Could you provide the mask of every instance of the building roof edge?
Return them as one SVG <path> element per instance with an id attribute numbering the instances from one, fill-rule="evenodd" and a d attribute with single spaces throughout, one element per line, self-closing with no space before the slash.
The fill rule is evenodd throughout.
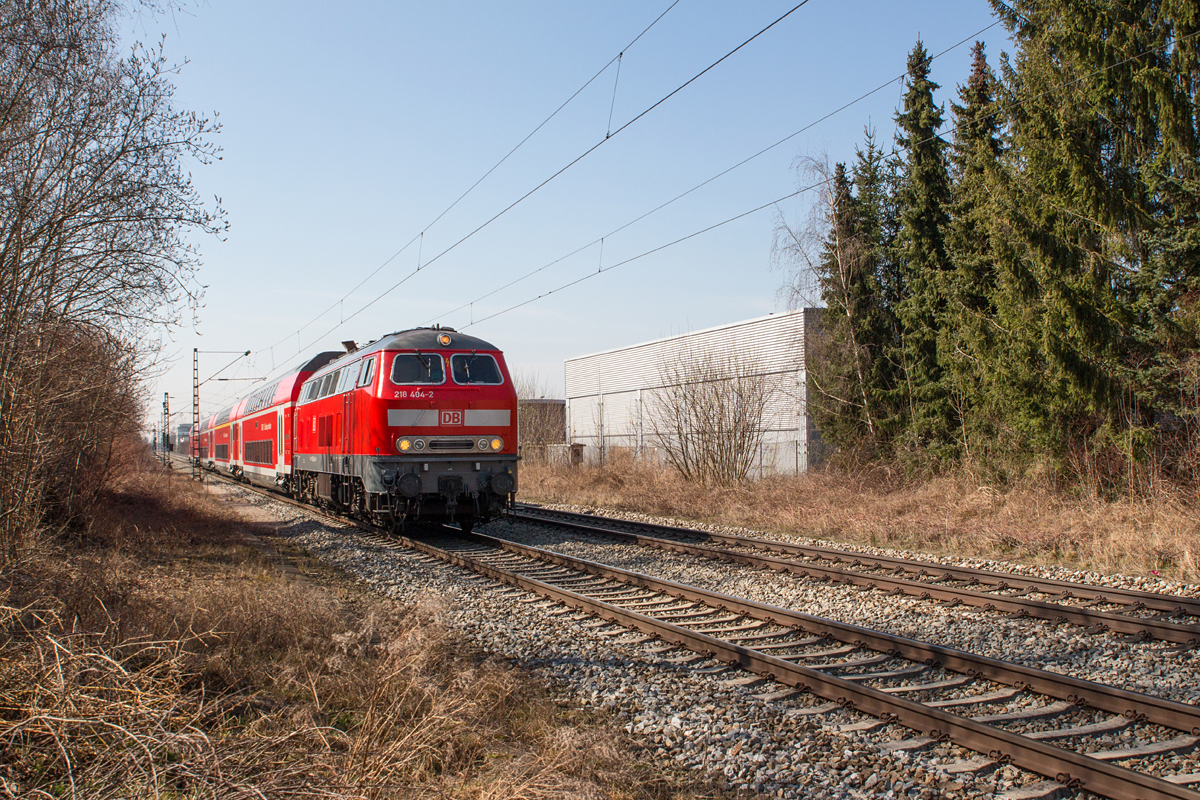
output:
<path id="1" fill-rule="evenodd" d="M 775 318 L 784 318 L 790 316 L 801 315 L 809 311 L 818 311 L 823 309 L 811 307 L 806 307 L 780 313 L 773 313 L 759 317 L 739 321 L 674 335 L 581 355 L 564 359 L 564 364 L 608 354 L 661 343 L 716 331 L 729 329 L 752 324 Z"/>

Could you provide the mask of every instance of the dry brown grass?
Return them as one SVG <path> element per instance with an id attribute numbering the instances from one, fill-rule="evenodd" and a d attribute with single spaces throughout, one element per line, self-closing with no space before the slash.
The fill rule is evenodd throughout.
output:
<path id="1" fill-rule="evenodd" d="M 436 600 L 414 610 L 366 593 L 345 580 L 324 586 L 279 576 L 254 549 L 242 545 L 227 511 L 179 477 L 170 479 L 149 464 L 126 478 L 88 534 L 0 576 L 0 797 L 173 798 L 557 798 L 696 797 L 687 784 L 639 760 L 628 741 L 600 719 L 570 717 L 517 670 L 470 648 L 450 634 Z"/>
<path id="2" fill-rule="evenodd" d="M 1075 497 L 1033 482 L 999 490 L 964 472 L 913 483 L 882 471 L 855 475 L 832 469 L 741 484 L 728 490 L 712 490 L 684 482 L 670 470 L 650 467 L 620 453 L 602 468 L 525 465 L 521 473 L 521 499 L 595 506 L 781 532 L 836 541 L 939 553 L 1063 565 L 1195 581 L 1200 579 L 1200 516 L 1195 505 L 1173 496 L 1112 501 Z"/>

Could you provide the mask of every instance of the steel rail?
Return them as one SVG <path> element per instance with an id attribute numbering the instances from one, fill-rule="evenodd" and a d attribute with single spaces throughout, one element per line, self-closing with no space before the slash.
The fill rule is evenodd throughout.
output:
<path id="1" fill-rule="evenodd" d="M 952 671 L 986 679 L 1133 718 L 1200 735 L 1200 707 L 1020 665 L 812 615 L 577 558 L 479 533 L 464 534 L 452 529 L 461 538 L 475 540 L 490 546 L 690 600 L 806 631 L 922 663 L 936 664 Z"/>
<path id="2" fill-rule="evenodd" d="M 699 545 L 558 519 L 547 518 L 516 511 L 509 516 L 522 521 L 552 525 L 586 533 L 620 539 L 655 548 L 759 568 L 767 568 L 804 577 L 818 576 L 846 584 L 930 600 L 955 601 L 987 610 L 1090 627 L 1100 626 L 1115 633 L 1156 639 L 1194 647 L 1200 643 L 1200 626 L 1175 623 L 1160 619 L 1130 616 L 1083 607 L 1078 607 L 934 584 L 918 580 L 863 573 L 768 555 L 754 555 L 703 545 Z"/>
<path id="3" fill-rule="evenodd" d="M 580 559 L 495 537 L 448 528 L 454 535 L 527 556 L 697 602 L 715 605 L 719 608 L 782 625 L 797 627 L 844 642 L 903 657 L 913 661 L 942 666 L 948 670 L 986 679 L 1133 718 L 1200 735 L 1200 707 L 1019 665 L 770 605 Z M 385 533 L 377 526 L 343 516 L 330 514 L 318 508 L 224 476 L 219 476 L 241 487 L 344 525 L 348 525 L 375 535 Z M 406 543 L 422 544 L 410 537 L 401 536 L 396 539 Z"/>
<path id="4" fill-rule="evenodd" d="M 1155 611 L 1200 617 L 1200 598 L 1183 596 L 1033 577 L 1017 574 L 821 547 L 736 534 L 720 533 L 656 523 L 633 521 L 594 515 L 540 508 L 529 504 L 517 504 L 518 513 L 536 517 L 541 521 L 549 521 L 551 515 L 580 521 L 584 520 L 645 530 L 659 531 L 673 536 L 683 536 L 824 560 L 833 563 L 848 563 L 882 569 L 896 569 L 946 580 L 987 583 L 1001 589 L 1014 589 L 1126 606 L 1138 606 Z"/>
<path id="5" fill-rule="evenodd" d="M 949 740 L 967 748 L 1052 778 L 1063 784 L 1119 800 L 1200 800 L 1198 791 L 909 700 L 702 633 L 566 589 L 520 573 L 485 563 L 481 559 L 407 537 L 399 538 L 406 546 L 578 609 L 736 665 L 794 687 L 888 721 L 897 722 L 935 740 Z M 778 624 L 823 634 L 827 621 L 764 604 L 747 601 L 540 550 L 479 534 L 454 533 L 462 538 L 606 577 L 621 577 L 634 584 L 712 604 L 721 609 L 754 611 Z M 1060 690 L 1078 704 L 1087 704 L 1087 697 L 1132 698 L 1134 693 L 1096 685 L 1073 679 L 1019 667 L 1013 672 L 1029 679 L 1027 684 L 1009 676 L 1008 682 L 1037 691 L 1037 686 L 1065 686 Z M 894 646 L 883 652 L 916 659 L 907 653 L 937 653 L 949 670 L 970 662 L 986 667 L 973 675 L 990 679 L 1002 663 L 896 637 L 886 637 Z M 1179 713 L 1200 733 L 1200 709 L 1151 697 L 1143 697 L 1152 715 Z M 880 643 L 877 633 L 860 628 L 834 624 L 845 634 L 852 631 L 866 648 L 876 649 Z M 1180 717 L 1175 717 L 1172 727 L 1179 729 Z"/>
<path id="6" fill-rule="evenodd" d="M 602 601 L 401 535 L 391 539 L 417 551 L 580 609 L 704 654 L 724 656 L 725 661 L 890 722 L 896 721 L 935 740 L 949 740 L 999 761 L 1006 761 L 1054 779 L 1068 787 L 1078 788 L 1119 800 L 1200 800 L 1198 791 L 933 708 L 726 641 Z M 1105 710 L 1129 705 L 1123 715 L 1184 731 L 1189 724 L 1193 735 L 1200 735 L 1200 709 L 1189 705 L 1027 668 L 763 604 L 597 564 L 483 535 L 446 529 L 455 536 L 603 577 L 624 576 L 626 583 L 702 603 L 718 602 L 716 608 L 837 639 L 837 631 L 857 646 L 951 670 Z M 241 487 L 381 538 L 385 535 L 377 526 L 333 514 L 228 478 Z"/>

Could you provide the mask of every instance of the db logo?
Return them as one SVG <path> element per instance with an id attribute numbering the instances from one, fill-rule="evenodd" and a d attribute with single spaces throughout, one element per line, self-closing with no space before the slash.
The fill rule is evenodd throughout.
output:
<path id="1" fill-rule="evenodd" d="M 439 424 L 443 426 L 462 426 L 464 423 L 464 412 L 461 410 L 440 410 Z"/>

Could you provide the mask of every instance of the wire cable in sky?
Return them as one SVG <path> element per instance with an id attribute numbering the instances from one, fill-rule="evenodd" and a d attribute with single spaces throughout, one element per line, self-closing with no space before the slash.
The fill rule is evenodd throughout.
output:
<path id="1" fill-rule="evenodd" d="M 482 318 L 464 327 L 463 329 L 476 325 L 561 291 L 609 271 L 686 241 L 797 196 L 828 182 L 821 181 L 762 205 L 701 229 L 637 255 L 587 274 L 535 297 L 526 300 Z"/>
<path id="2" fill-rule="evenodd" d="M 523 275 L 446 313 L 433 317 L 424 324 L 443 319 L 543 271 L 591 247 L 662 210 L 731 172 L 775 149 L 805 132 L 876 94 L 904 77 L 907 72 L 885 82 L 768 146 L 630 221 L 569 253 Z M 930 57 L 930 62 L 945 55 L 1000 24 L 998 20 Z"/>
<path id="3" fill-rule="evenodd" d="M 838 108 L 817 119 L 785 137 L 749 156 L 682 193 L 637 217 L 599 238 L 563 256 L 509 282 L 489 292 L 450 311 L 445 314 L 435 317 L 421 324 L 429 324 L 437 319 L 444 318 L 465 308 L 471 307 L 475 304 L 504 290 L 571 257 L 601 242 L 605 239 L 639 222 L 691 194 L 716 180 L 773 150 L 781 146 L 797 136 L 870 97 L 886 88 L 897 81 L 903 78 L 905 73 L 902 73 L 898 76 L 890 79 L 871 90 L 844 104 Z M 764 33 L 772 27 L 776 25 L 789 15 L 793 13 L 808 2 L 808 0 L 803 0 L 787 12 L 765 27 L 721 58 L 683 84 L 651 106 L 642 112 L 636 117 L 623 125 L 618 129 L 617 133 L 628 127 L 662 103 L 707 72 Z M 467 238 L 479 230 L 501 215 L 498 215 L 482 226 L 454 245 L 441 253 L 436 257 L 423 265 L 420 265 L 396 284 L 381 295 L 377 297 L 348 317 L 344 318 L 323 335 L 313 340 L 307 347 L 310 348 L 331 334 L 348 321 L 367 309 L 395 289 L 414 276 L 424 268 L 456 246 Z M 597 272 L 592 273 L 587 277 L 593 277 L 618 266 L 621 266 L 633 260 L 644 257 L 658 251 L 682 242 L 708 231 L 729 223 L 749 214 L 753 214 L 760 210 L 773 204 L 771 203 L 738 216 L 696 232 L 673 242 L 626 260 L 602 269 Z M 932 61 L 943 56 L 984 33 L 999 24 L 999 20 L 991 24 L 935 54 L 928 59 Z M 572 285 L 578 281 L 573 282 L 531 299 L 506 309 L 502 311 L 477 320 L 472 320 L 467 327 L 481 323 L 498 315 L 515 309 L 528 304 L 542 297 L 555 293 Z M 594 150 L 605 142 L 601 141 L 586 152 L 574 161 L 569 164 L 553 176 L 552 176 L 508 208 L 511 208 L 549 181 Z M 626 47 L 626 49 L 639 39 L 659 20 L 677 4 L 678 0 L 670 6 L 653 22 Z M 619 60 L 624 51 L 611 61 L 599 72 L 589 80 L 589 84 L 614 62 Z M 808 189 L 804 189 L 788 195 L 774 202 L 777 203 L 808 191 Z M 424 232 L 410 241 L 410 242 L 389 260 L 390 261 L 398 255 L 414 241 L 420 239 Z M 298 342 L 297 354 L 302 356 L 307 348 L 301 347 Z M 294 336 L 298 337 L 299 331 L 295 333 L 290 334 L 281 341 L 281 343 Z M 280 369 L 286 369 L 293 365 L 291 361 L 280 367 Z M 331 309 L 345 300 L 344 296 L 339 302 L 334 304 Z M 359 288 L 365 281 L 364 279 L 351 293 Z M 371 274 L 376 274 L 383 265 Z M 560 110 L 567 104 L 565 103 L 558 109 Z M 303 327 L 306 327 L 312 323 L 310 322 Z M 522 141 L 523 144 L 529 137 Z M 437 218 L 441 218 L 445 212 Z M 515 152 L 516 148 L 509 153 Z M 506 213 L 502 210 L 501 214 Z M 278 346 L 278 343 L 272 346 Z"/>
<path id="4" fill-rule="evenodd" d="M 386 297 L 425 268 L 433 264 L 548 184 L 659 106 L 771 29 L 811 0 L 802 0 L 789 10 L 653 104 L 591 147 L 486 221 L 425 263 L 406 275 L 386 290 L 340 322 L 312 343 L 319 341 L 335 331 L 344 324 Z"/>
<path id="5" fill-rule="evenodd" d="M 789 194 L 701 229 L 637 255 L 594 272 L 590 272 L 548 291 L 471 322 L 465 328 L 474 326 L 537 301 L 607 272 L 691 239 L 810 191 L 828 184 L 832 178 L 809 185 Z M 1081 82 L 1087 79 L 1124 65 L 1157 51 L 1176 46 L 1182 42 L 1200 35 L 1199 30 L 1167 44 L 1143 52 L 1106 67 L 1102 67 L 1034 95 L 998 107 L 993 111 L 949 128 L 945 135 L 952 135 L 965 125 L 990 118 Z M 941 133 L 937 133 L 906 147 L 894 147 L 891 154 L 896 156 L 903 150 L 909 150 L 940 137 Z"/>
<path id="6" fill-rule="evenodd" d="M 407 249 L 454 208 L 556 116 L 581 93 L 606 71 L 615 61 L 618 65 L 618 79 L 620 60 L 624 53 L 638 41 L 681 1 L 675 0 L 670 5 L 614 57 L 601 68 L 566 100 L 446 208 L 415 236 L 337 301 L 295 331 L 269 347 L 269 349 L 279 346 L 311 325 L 337 307 Z M 418 257 L 418 271 L 422 268 Z M 616 88 L 614 84 L 614 106 Z M 611 109 L 609 124 L 611 128 Z"/>
<path id="7" fill-rule="evenodd" d="M 901 73 L 898 77 L 891 78 L 874 89 L 865 93 L 834 110 L 806 125 L 794 132 L 748 157 L 743 159 L 675 197 L 650 210 L 599 238 L 545 265 L 511 281 L 497 288 L 442 315 L 433 318 L 422 324 L 428 324 L 435 320 L 457 312 L 496 294 L 501 291 L 553 266 L 603 241 L 604 239 L 613 235 L 637 223 L 691 194 L 716 180 L 773 150 L 781 146 L 797 136 L 870 97 L 894 83 L 898 80 L 903 78 L 905 73 Z M 662 103 L 707 72 L 712 70 L 716 66 L 757 38 L 808 2 L 808 0 L 803 0 L 787 12 L 765 27 L 721 58 L 699 73 L 698 73 L 679 87 L 642 112 L 637 116 L 620 127 L 616 132 L 617 133 L 628 127 Z M 436 257 L 423 265 L 420 265 L 396 284 L 361 308 L 342 320 L 323 335 L 313 340 L 307 347 L 310 348 L 330 335 L 345 323 L 370 307 L 411 278 L 424 268 L 456 246 L 467 238 L 480 230 L 500 215 L 498 214 L 482 226 L 454 245 L 441 253 Z M 629 261 L 644 257 L 658 251 L 679 243 L 700 234 L 729 223 L 748 214 L 751 214 L 763 209 L 759 208 L 709 227 L 676 241 L 634 257 L 630 259 L 600 270 L 599 272 L 591 273 L 590 276 L 594 276 L 606 272 L 610 269 L 629 263 Z M 929 57 L 931 61 L 941 57 L 984 33 L 1000 23 L 998 20 L 971 35 L 946 48 L 933 56 Z M 574 161 L 569 164 L 553 176 L 528 193 L 523 197 L 508 207 L 510 209 L 535 191 L 543 186 L 559 174 L 567 169 L 605 142 L 602 141 L 594 146 Z M 561 290 L 575 283 L 573 282 L 564 286 L 512 307 L 506 309 L 500 313 L 505 313 L 520 307 L 543 297 Z M 626 49 L 633 44 L 678 3 L 677 1 L 670 6 L 625 48 Z M 611 61 L 591 79 L 585 87 L 593 81 L 609 66 L 615 61 L 618 61 L 624 51 Z M 472 320 L 468 326 L 478 324 L 488 319 L 498 316 L 498 314 L 493 314 L 478 320 Z M 786 196 L 774 202 L 780 202 L 803 193 L 808 189 L 804 189 Z M 390 259 L 389 262 L 401 253 L 414 241 L 418 240 L 423 234 L 423 232 L 416 237 Z M 306 348 L 300 346 L 298 341 L 298 346 L 297 352 L 300 356 L 305 352 Z M 280 342 L 285 342 L 293 336 L 298 336 L 299 330 L 296 333 L 290 334 Z M 289 362 L 279 368 L 282 369 L 289 368 L 293 364 Z M 378 272 L 385 265 L 381 265 L 368 279 Z M 351 292 L 356 291 L 365 281 L 365 280 L 357 286 Z M 567 104 L 565 103 L 557 110 L 561 110 Z M 515 148 L 508 154 L 510 155 L 517 149 Z M 310 322 L 303 327 L 306 327 L 312 323 Z M 528 140 L 528 136 L 521 144 Z M 441 218 L 445 212 L 437 218 Z M 502 210 L 501 214 L 506 213 Z M 466 193 L 462 196 L 465 197 Z"/>

